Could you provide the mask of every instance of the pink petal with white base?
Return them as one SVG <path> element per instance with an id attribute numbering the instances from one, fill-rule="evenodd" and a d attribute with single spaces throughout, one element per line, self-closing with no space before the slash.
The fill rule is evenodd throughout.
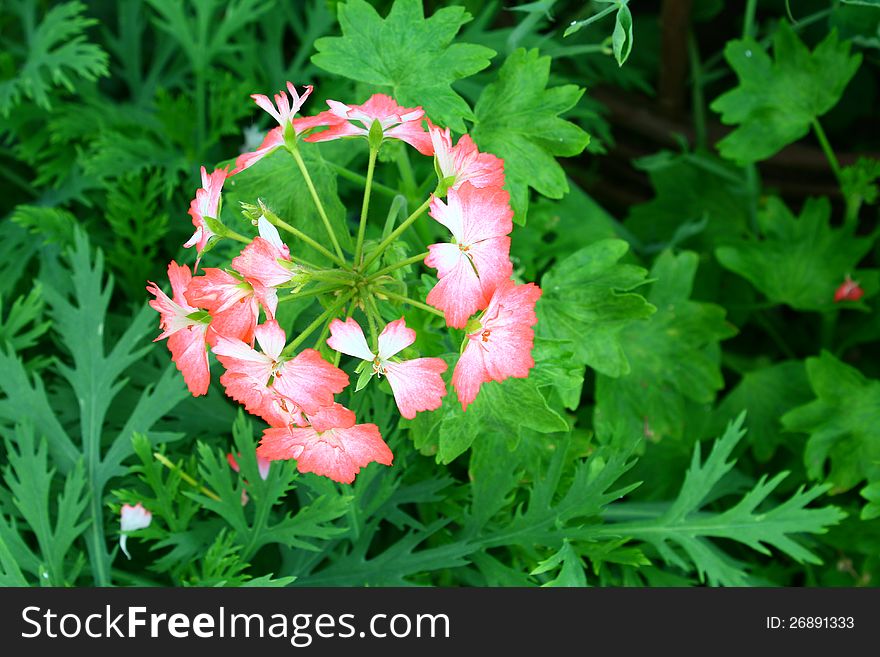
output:
<path id="1" fill-rule="evenodd" d="M 452 189 L 458 189 L 466 181 L 478 188 L 502 187 L 504 183 L 504 169 L 502 160 L 489 153 L 480 153 L 475 144 L 469 135 L 463 135 L 456 146 L 452 146 L 450 130 L 437 127 L 429 122 L 429 130 L 438 166 L 444 178 L 453 177 Z"/>
<path id="2" fill-rule="evenodd" d="M 257 465 L 259 474 L 262 480 L 266 480 L 268 476 L 271 465 L 272 462 L 257 455 Z M 240 469 L 236 456 L 231 453 L 227 453 L 226 458 L 231 468 L 234 472 L 239 473 Z M 241 454 L 239 452 L 238 457 L 240 458 Z"/>
<path id="3" fill-rule="evenodd" d="M 537 322 L 534 306 L 543 292 L 535 284 L 517 285 L 508 280 L 498 287 L 480 321 L 480 327 L 467 335 L 468 344 L 453 373 L 453 384 L 464 409 L 474 400 L 481 384 L 490 380 L 502 381 L 510 377 L 526 378 L 534 364 L 531 352 L 534 341 L 534 332 L 532 328 Z"/>
<path id="4" fill-rule="evenodd" d="M 306 349 L 298 354 L 294 359 L 284 362 L 275 375 L 273 386 L 278 393 L 298 406 L 307 414 L 317 413 L 321 407 L 333 404 L 333 396 L 343 390 L 349 383 L 348 374 L 324 360 L 315 349 Z"/>
<path id="5" fill-rule="evenodd" d="M 338 319 L 332 321 L 329 328 L 331 335 L 327 340 L 327 345 L 338 352 L 364 360 L 371 361 L 376 357 L 368 345 L 362 329 L 354 319 L 348 317 L 344 322 Z"/>
<path id="6" fill-rule="evenodd" d="M 373 424 L 363 424 L 345 428 L 336 428 L 318 432 L 313 427 L 301 428 L 272 428 L 265 430 L 258 451 L 262 457 L 272 460 L 297 459 L 297 470 L 303 473 L 309 472 L 328 477 L 340 483 L 352 483 L 360 469 L 372 462 L 391 465 L 393 458 L 391 451 L 382 439 L 377 426 Z"/>
<path id="7" fill-rule="evenodd" d="M 276 246 L 267 240 L 258 236 L 253 239 L 232 261 L 232 267 L 249 281 L 255 280 L 267 287 L 274 287 L 290 281 L 294 276 L 294 272 L 281 264 L 278 260 L 289 260 Z"/>
<path id="8" fill-rule="evenodd" d="M 406 327 L 405 318 L 401 318 L 388 323 L 379 336 L 378 341 L 379 357 L 383 360 L 387 360 L 415 342 L 416 338 L 416 332 L 412 329 Z"/>
<path id="9" fill-rule="evenodd" d="M 189 212 L 193 225 L 196 229 L 195 234 L 183 245 L 188 248 L 193 246 L 197 246 L 197 252 L 201 253 L 205 248 L 208 241 L 214 234 L 208 227 L 205 221 L 205 217 L 216 218 L 223 184 L 228 176 L 227 169 L 217 169 L 208 175 L 205 167 L 201 167 L 202 187 L 197 190 L 195 197 L 191 202 Z"/>
<path id="10" fill-rule="evenodd" d="M 251 97 L 256 103 L 260 107 L 269 114 L 278 122 L 280 127 L 283 128 L 292 121 L 294 115 L 298 112 L 313 90 L 313 85 L 306 85 L 304 93 L 300 95 L 293 84 L 287 81 L 287 89 L 290 93 L 291 99 L 289 100 L 284 90 L 279 91 L 274 97 L 274 105 L 267 96 L 260 94 L 252 94 Z"/>
<path id="11" fill-rule="evenodd" d="M 447 365 L 441 358 L 420 358 L 396 363 L 385 363 L 385 374 L 391 386 L 396 403 L 403 418 L 414 419 L 417 412 L 435 410 L 441 406 L 443 397 L 447 394 L 445 384 L 441 375 L 447 370 Z"/>

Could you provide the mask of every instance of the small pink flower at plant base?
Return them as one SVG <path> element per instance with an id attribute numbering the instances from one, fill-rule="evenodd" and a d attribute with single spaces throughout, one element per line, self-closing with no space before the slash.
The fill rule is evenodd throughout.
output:
<path id="1" fill-rule="evenodd" d="M 454 182 L 450 185 L 450 189 L 458 189 L 465 181 L 478 188 L 501 187 L 505 184 L 503 160 L 489 153 L 481 153 L 469 135 L 463 135 L 459 140 L 457 145 L 453 147 L 449 128 L 443 129 L 429 123 L 429 130 L 438 167 L 443 178 L 454 178 Z"/>
<path id="2" fill-rule="evenodd" d="M 279 91 L 274 97 L 274 105 L 267 96 L 260 94 L 252 94 L 251 97 L 256 103 L 260 107 L 272 116 L 279 124 L 282 129 L 292 122 L 294 115 L 298 112 L 313 90 L 313 85 L 306 85 L 304 93 L 301 95 L 297 92 L 294 85 L 289 81 L 285 84 L 291 96 L 291 100 L 289 100 L 284 90 Z"/>
<path id="3" fill-rule="evenodd" d="M 301 413 L 308 415 L 318 413 L 321 407 L 332 406 L 334 395 L 342 391 L 348 384 L 348 376 L 340 369 L 327 362 L 314 349 L 306 349 L 290 360 L 282 360 L 281 356 L 286 340 L 284 332 L 275 320 L 270 320 L 256 328 L 255 335 L 263 353 L 258 352 L 240 340 L 220 337 L 212 348 L 219 361 L 226 369 L 220 380 L 225 387 L 227 395 L 243 404 L 247 410 L 270 421 L 279 415 L 276 403 L 279 396 L 286 403 L 280 409 L 295 415 Z"/>
<path id="4" fill-rule="evenodd" d="M 263 458 L 257 455 L 257 462 L 259 474 L 262 480 L 266 480 L 268 476 L 271 464 L 269 460 Z M 230 452 L 231 453 L 227 453 L 227 461 L 234 472 L 239 473 L 240 471 L 240 467 L 237 461 L 237 456 Z M 241 456 L 239 452 L 238 457 Z"/>
<path id="5" fill-rule="evenodd" d="M 149 281 L 146 290 L 157 297 L 148 304 L 161 314 L 160 327 L 163 331 L 154 341 L 168 338 L 168 346 L 178 370 L 182 373 L 187 386 L 193 396 L 200 396 L 207 392 L 210 380 L 207 344 L 208 319 L 194 319 L 190 316 L 200 310 L 189 304 L 184 295 L 192 280 L 189 268 L 172 261 L 167 268 L 172 290 L 172 298 L 168 297 L 155 283 Z"/>
<path id="6" fill-rule="evenodd" d="M 834 296 L 834 303 L 839 303 L 842 301 L 859 301 L 864 295 L 864 290 L 862 289 L 857 281 L 853 281 L 849 275 L 846 275 L 845 280 L 836 290 Z"/>
<path id="7" fill-rule="evenodd" d="M 343 137 L 356 136 L 368 137 L 371 126 L 375 120 L 382 126 L 384 139 L 398 139 L 411 145 L 424 155 L 433 155 L 433 147 L 430 136 L 422 126 L 424 111 L 421 107 L 407 108 L 400 106 L 389 96 L 382 94 L 375 94 L 363 104 L 350 106 L 333 100 L 326 101 L 331 109 L 310 117 L 295 119 L 294 124 L 297 134 L 316 127 L 327 126 L 326 130 L 311 134 L 304 139 L 309 142 L 318 142 L 338 139 Z"/>
<path id="8" fill-rule="evenodd" d="M 464 410 L 473 402 L 482 384 L 491 381 L 502 381 L 510 377 L 526 378 L 534 364 L 531 352 L 534 340 L 533 326 L 538 322 L 534 307 L 542 292 L 535 284 L 516 285 L 509 280 L 499 285 L 482 317 L 467 326 L 467 345 L 454 370 L 452 382 Z"/>
<path id="9" fill-rule="evenodd" d="M 252 345 L 259 312 L 259 305 L 253 286 L 223 270 L 215 268 L 204 268 L 204 275 L 193 278 L 186 292 L 186 299 L 191 305 L 207 310 L 210 314 L 210 326 L 207 338 L 208 342 L 213 345 L 219 336 L 237 339 Z"/>
<path id="10" fill-rule="evenodd" d="M 152 517 L 152 513 L 144 508 L 142 504 L 139 502 L 135 505 L 124 504 L 121 509 L 120 518 L 120 526 L 121 530 L 120 543 L 120 547 L 124 554 L 130 559 L 132 558 L 127 550 L 127 532 L 133 531 L 146 528 L 151 524 Z"/>
<path id="11" fill-rule="evenodd" d="M 195 245 L 199 254 L 203 252 L 209 240 L 214 234 L 208 227 L 205 221 L 205 217 L 217 218 L 221 193 L 224 182 L 228 176 L 227 169 L 217 169 L 209 176 L 205 168 L 201 166 L 202 187 L 197 190 L 195 198 L 191 202 L 189 213 L 196 229 L 192 237 L 183 245 L 188 248 Z"/>
<path id="12" fill-rule="evenodd" d="M 478 189 L 466 181 L 459 189 L 449 189 L 447 204 L 435 196 L 431 203 L 430 215 L 450 230 L 454 239 L 451 243 L 434 244 L 429 246 L 430 255 L 424 260 L 426 265 L 436 268 L 439 280 L 426 299 L 429 304 L 443 311 L 448 325 L 457 328 L 463 328 L 472 314 L 486 307 L 496 287 L 513 273 L 509 257 L 510 239 L 507 235 L 512 231 L 512 211 L 509 205 L 509 193 L 499 188 Z"/>
<path id="13" fill-rule="evenodd" d="M 363 331 L 355 320 L 349 318 L 344 322 L 334 318 L 330 325 L 331 336 L 327 341 L 328 346 L 340 352 L 369 362 L 375 375 L 387 377 L 401 415 L 409 420 L 415 418 L 417 412 L 438 409 L 447 391 L 441 375 L 448 369 L 446 363 L 441 358 L 421 358 L 395 362 L 390 359 L 416 340 L 415 330 L 407 328 L 403 318 L 389 323 L 383 330 L 378 339 L 378 354 L 374 354 L 368 347 Z"/>
<path id="14" fill-rule="evenodd" d="M 359 470 L 372 462 L 390 466 L 393 460 L 393 454 L 381 437 L 378 427 L 374 424 L 354 424 L 355 420 L 352 414 L 341 406 L 335 411 L 326 411 L 319 422 L 315 417 L 311 426 L 300 428 L 290 426 L 265 430 L 257 454 L 270 460 L 297 459 L 297 470 L 303 473 L 312 472 L 318 475 L 326 476 L 340 483 L 352 483 Z"/>
<path id="15" fill-rule="evenodd" d="M 229 176 L 234 175 L 250 167 L 267 155 L 276 149 L 284 145 L 283 128 L 277 127 L 269 131 L 260 145 L 255 151 L 244 153 L 238 156 L 235 162 L 235 167 Z"/>

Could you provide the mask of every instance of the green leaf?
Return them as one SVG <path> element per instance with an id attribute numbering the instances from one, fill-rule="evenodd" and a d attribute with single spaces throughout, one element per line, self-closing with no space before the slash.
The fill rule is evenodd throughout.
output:
<path id="1" fill-rule="evenodd" d="M 38 24 L 34 27 L 36 6 L 30 3 L 19 7 L 21 22 L 20 30 L 26 37 L 27 44 L 20 51 L 27 54 L 16 75 L 0 82 L 0 115 L 8 116 L 12 108 L 19 104 L 23 95 L 32 100 L 40 107 L 50 111 L 53 107 L 51 97 L 55 88 L 62 87 L 73 93 L 76 81 L 83 80 L 93 81 L 108 74 L 108 56 L 100 46 L 88 42 L 85 33 L 86 29 L 98 23 L 96 19 L 84 17 L 87 6 L 80 2 L 64 2 L 49 9 Z M 16 29 L 8 27 L 10 34 Z"/>
<path id="2" fill-rule="evenodd" d="M 521 48 L 511 53 L 499 71 L 497 80 L 485 87 L 475 107 L 476 123 L 472 131 L 473 138 L 481 149 L 493 153 L 504 160 L 506 181 L 505 188 L 510 192 L 515 222 L 525 225 L 530 187 L 542 195 L 552 198 L 561 198 L 569 189 L 565 173 L 554 157 L 579 155 L 588 144 L 590 137 L 583 129 L 558 116 L 575 106 L 584 91 L 575 85 L 566 85 L 548 88 L 551 57 L 540 57 L 537 48 L 529 51 Z"/>
<path id="3" fill-rule="evenodd" d="M 715 443 L 707 459 L 702 462 L 700 444 L 696 443 L 691 464 L 676 500 L 660 511 L 655 507 L 633 507 L 629 513 L 621 513 L 619 517 L 633 518 L 642 513 L 644 518 L 609 524 L 602 528 L 602 534 L 633 537 L 652 545 L 666 563 L 686 571 L 696 570 L 701 582 L 707 580 L 710 585 L 742 586 L 750 583 L 748 567 L 734 560 L 711 539 L 721 538 L 740 543 L 764 555 L 771 555 L 769 548 L 775 548 L 800 563 L 820 564 L 820 559 L 794 539 L 794 535 L 804 533 L 820 534 L 846 516 L 838 507 L 806 508 L 828 489 L 826 485 L 807 490 L 802 486 L 787 500 L 774 505 L 768 498 L 788 474 L 784 472 L 769 479 L 766 474 L 733 506 L 719 513 L 706 508 L 723 478 L 732 470 L 735 462 L 728 459 L 745 432 L 742 428 L 745 413 L 729 424 L 726 431 Z M 610 507 L 609 515 L 624 507 L 626 503 Z"/>
<path id="4" fill-rule="evenodd" d="M 725 310 L 717 305 L 689 300 L 698 265 L 698 256 L 690 251 L 677 255 L 665 250 L 657 259 L 650 275 L 655 281 L 647 298 L 658 310 L 647 322 L 632 323 L 619 333 L 619 343 L 630 366 L 630 373 L 619 378 L 597 375 L 595 424 L 600 435 L 643 435 L 657 439 L 667 436 L 679 438 L 683 436 L 688 402 L 710 404 L 723 385 L 720 367 L 720 341 L 735 335 L 736 329 L 725 320 Z"/>
<path id="5" fill-rule="evenodd" d="M 804 456 L 808 474 L 812 478 L 829 482 L 835 492 L 847 491 L 866 479 L 870 485 L 880 481 L 880 381 L 867 378 L 857 369 L 842 362 L 824 350 L 819 356 L 806 360 L 807 375 L 816 399 L 785 414 L 781 420 L 786 430 L 809 434 Z"/>
<path id="6" fill-rule="evenodd" d="M 0 296 L 0 344 L 9 344 L 14 351 L 20 351 L 34 346 L 38 340 L 49 328 L 50 322 L 42 321 L 44 305 L 41 288 L 38 282 L 28 294 L 17 298 L 3 318 L 3 300 Z"/>
<path id="7" fill-rule="evenodd" d="M 327 233 L 304 179 L 292 156 L 284 148 L 279 148 L 256 164 L 228 180 L 224 192 L 223 216 L 228 227 L 239 231 L 244 220 L 240 214 L 240 202 L 255 203 L 258 198 L 263 199 L 268 207 L 280 217 L 300 230 L 322 242 L 326 239 Z M 337 191 L 336 176 L 322 157 L 318 145 L 300 142 L 299 148 L 321 201 L 342 247 L 352 251 L 352 244 L 345 218 L 345 209 L 340 200 Z M 307 245 L 297 241 L 293 246 L 295 254 L 312 262 L 321 262 L 325 257 Z M 282 234 L 282 238 L 291 243 L 296 240 Z"/>
<path id="8" fill-rule="evenodd" d="M 710 155 L 689 153 L 679 154 L 662 151 L 656 154 L 638 159 L 635 166 L 647 173 L 655 192 L 654 198 L 631 208 L 625 225 L 643 241 L 643 250 L 650 253 L 685 243 L 701 250 L 712 248 L 720 242 L 725 243 L 747 232 L 749 203 L 745 179 L 741 172 L 725 161 Z M 689 234 L 682 228 L 687 225 L 702 227 L 699 233 Z"/>
<path id="9" fill-rule="evenodd" d="M 739 86 L 716 99 L 710 107 L 720 113 L 722 122 L 738 127 L 717 144 L 723 157 L 742 163 L 759 161 L 770 157 L 787 145 L 807 135 L 813 121 L 826 113 L 837 104 L 845 88 L 860 66 L 861 54 L 850 55 L 851 42 L 839 40 L 835 31 L 831 32 L 811 53 L 786 21 L 780 21 L 774 37 L 774 61 L 758 42 L 751 38 L 729 42 L 725 49 L 725 56 L 739 78 Z"/>
<path id="10" fill-rule="evenodd" d="M 626 4 L 622 4 L 616 15 L 615 26 L 612 35 L 612 50 L 619 66 L 622 66 L 629 56 L 633 46 L 633 28 L 631 12 Z"/>
<path id="11" fill-rule="evenodd" d="M 327 71 L 389 91 L 398 103 L 407 106 L 423 106 L 432 120 L 460 132 L 466 131 L 463 119 L 473 120 L 474 116 L 465 100 L 450 87 L 456 80 L 470 76 L 487 67 L 495 52 L 483 46 L 452 42 L 460 27 L 472 19 L 463 7 L 455 6 L 442 8 L 425 20 L 422 0 L 396 0 L 385 20 L 371 5 L 363 0 L 349 0 L 338 5 L 338 16 L 343 36 L 320 38 L 315 43 L 317 54 L 312 57 L 313 63 Z"/>
<path id="12" fill-rule="evenodd" d="M 713 426 L 718 433 L 723 430 L 728 418 L 735 416 L 744 410 L 749 411 L 745 424 L 748 429 L 747 439 L 757 459 L 763 462 L 769 461 L 779 447 L 791 442 L 783 432 L 780 418 L 788 411 L 809 401 L 812 397 L 803 362 L 799 361 L 785 361 L 744 374 L 740 381 L 715 410 Z"/>
<path id="13" fill-rule="evenodd" d="M 58 495 L 54 516 L 51 512 L 50 496 L 55 470 L 49 468 L 47 444 L 45 440 L 36 441 L 33 427 L 30 423 L 16 425 L 15 430 L 5 436 L 8 465 L 3 476 L 14 497 L 14 501 L 25 522 L 34 534 L 39 556 L 39 571 L 44 575 L 41 584 L 53 586 L 65 586 L 73 584 L 77 573 L 73 572 L 73 544 L 85 530 L 89 522 L 84 513 L 88 503 L 85 472 L 81 461 L 67 474 L 62 492 Z"/>
<path id="14" fill-rule="evenodd" d="M 849 273 L 860 282 L 863 277 L 874 281 L 877 273 L 857 272 L 855 267 L 872 246 L 872 238 L 855 236 L 852 227 L 832 228 L 831 223 L 831 205 L 827 198 L 810 199 L 804 204 L 800 217 L 795 217 L 780 199 L 771 196 L 759 214 L 758 221 L 762 236 L 761 240 L 744 240 L 716 249 L 716 256 L 722 265 L 746 278 L 771 301 L 786 304 L 798 310 L 823 311 L 835 307 L 834 292 Z"/>
<path id="15" fill-rule="evenodd" d="M 844 197 L 850 202 L 862 202 L 871 205 L 877 201 L 880 190 L 878 190 L 877 181 L 880 177 L 880 160 L 869 158 L 861 157 L 852 165 L 845 167 L 841 170 L 841 186 Z"/>
<path id="16" fill-rule="evenodd" d="M 569 541 L 565 540 L 562 547 L 555 554 L 540 562 L 536 568 L 531 571 L 532 576 L 545 573 L 559 568 L 557 576 L 553 579 L 544 583 L 541 587 L 583 587 L 587 586 L 583 563 L 580 556 L 574 549 Z"/>
<path id="17" fill-rule="evenodd" d="M 542 280 L 543 295 L 537 306 L 539 321 L 537 329 L 539 335 L 567 342 L 573 350 L 577 361 L 609 376 L 619 376 L 629 372 L 630 366 L 619 339 L 620 333 L 627 327 L 650 316 L 656 309 L 640 295 L 632 291 L 645 283 L 647 272 L 640 267 L 618 263 L 628 250 L 628 244 L 620 240 L 602 240 L 580 250 L 557 264 L 546 273 Z"/>

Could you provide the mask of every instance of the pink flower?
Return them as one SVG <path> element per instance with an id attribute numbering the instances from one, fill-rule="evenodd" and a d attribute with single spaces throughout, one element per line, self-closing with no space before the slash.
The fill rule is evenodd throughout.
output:
<path id="1" fill-rule="evenodd" d="M 436 197 L 432 199 L 430 215 L 450 230 L 454 238 L 451 243 L 434 244 L 429 246 L 430 255 L 425 259 L 425 264 L 437 269 L 439 281 L 427 296 L 426 302 L 444 311 L 448 326 L 463 328 L 472 314 L 486 307 L 496 287 L 513 273 L 509 257 L 510 239 L 507 235 L 512 231 L 512 211 L 509 205 L 509 193 L 499 188 L 478 189 L 469 182 L 465 182 L 457 189 L 449 189 L 448 205 Z"/>
<path id="2" fill-rule="evenodd" d="M 534 307 L 542 292 L 535 284 L 517 285 L 508 280 L 498 286 L 483 316 L 468 328 L 467 345 L 454 370 L 452 382 L 464 410 L 473 402 L 482 384 L 491 381 L 502 381 L 510 377 L 525 378 L 535 363 L 531 355 L 534 338 L 533 326 L 538 322 Z"/>
<path id="3" fill-rule="evenodd" d="M 276 228 L 262 216 L 258 222 L 260 236 L 254 238 L 232 262 L 232 266 L 239 272 L 252 287 L 254 296 L 263 307 L 271 320 L 274 316 L 278 304 L 276 287 L 292 280 L 300 269 L 291 263 L 289 248 L 282 242 Z"/>
<path id="4" fill-rule="evenodd" d="M 190 208 L 188 212 L 191 216 L 192 222 L 196 229 L 193 236 L 183 245 L 188 248 L 195 245 L 199 254 L 203 252 L 209 240 L 214 234 L 206 224 L 205 217 L 217 218 L 222 187 L 226 179 L 229 175 L 226 168 L 222 169 L 217 169 L 209 176 L 206 171 L 205 167 L 201 167 L 202 187 L 197 190 L 195 198 L 191 201 Z"/>
<path id="5" fill-rule="evenodd" d="M 449 128 L 442 129 L 429 123 L 429 129 L 437 164 L 443 178 L 453 177 L 454 181 L 450 188 L 457 189 L 465 182 L 469 182 L 476 188 L 500 187 L 504 186 L 504 171 L 503 160 L 489 153 L 481 153 L 469 135 L 463 135 L 459 140 L 457 145 L 453 147 Z"/>
<path id="6" fill-rule="evenodd" d="M 349 318 L 344 322 L 334 318 L 330 325 L 331 336 L 327 341 L 328 346 L 340 352 L 370 362 L 375 375 L 387 377 L 401 415 L 408 419 L 413 419 L 417 412 L 439 408 L 446 393 L 445 384 L 441 375 L 448 367 L 441 358 L 421 358 L 397 362 L 390 360 L 394 355 L 415 342 L 416 332 L 406 327 L 404 319 L 395 320 L 387 325 L 378 338 L 378 354 L 374 354 L 368 347 L 363 331 L 355 320 Z"/>
<path id="7" fill-rule="evenodd" d="M 269 460 L 263 458 L 257 455 L 257 462 L 259 474 L 262 480 L 266 480 L 268 476 L 271 464 Z M 234 472 L 239 473 L 240 469 L 236 456 L 231 453 L 227 453 L 227 461 Z M 241 456 L 239 452 L 238 457 Z"/>
<path id="8" fill-rule="evenodd" d="M 353 414 L 342 412 L 348 410 L 340 406 L 336 411 L 329 411 L 324 414 L 321 423 L 315 422 L 310 426 L 301 428 L 289 427 L 265 429 L 257 454 L 269 460 L 297 459 L 297 470 L 303 473 L 309 472 L 328 477 L 340 483 L 352 483 L 359 470 L 374 461 L 384 465 L 391 465 L 393 456 L 375 424 L 365 424 L 355 425 Z"/>
<path id="9" fill-rule="evenodd" d="M 864 291 L 860 286 L 858 282 L 852 280 L 849 274 L 847 274 L 844 281 L 836 290 L 834 296 L 834 303 L 838 303 L 842 301 L 859 301 L 864 295 Z"/>
<path id="10" fill-rule="evenodd" d="M 284 145 L 283 129 L 279 126 L 269 131 L 266 135 L 263 141 L 256 151 L 240 154 L 235 162 L 235 167 L 229 176 L 234 175 L 248 168 L 279 147 Z"/>
<path id="11" fill-rule="evenodd" d="M 313 90 L 313 85 L 306 85 L 304 93 L 300 96 L 292 83 L 288 81 L 286 84 L 287 88 L 291 95 L 292 103 L 289 101 L 287 95 L 283 89 L 277 94 L 274 97 L 275 104 L 272 103 L 267 96 L 260 94 L 254 94 L 250 96 L 256 103 L 260 107 L 268 113 L 278 122 L 280 127 L 284 129 L 288 124 L 292 123 L 294 115 L 298 112 Z"/>
<path id="12" fill-rule="evenodd" d="M 271 423 L 304 422 L 298 419 L 301 414 L 309 415 L 318 413 L 322 407 L 333 406 L 333 395 L 340 392 L 348 385 L 348 376 L 340 369 L 327 362 L 314 349 L 306 349 L 290 360 L 281 359 L 287 336 L 275 320 L 269 320 L 255 329 L 255 337 L 263 352 L 258 352 L 240 340 L 219 337 L 212 350 L 226 369 L 220 380 L 225 387 L 227 395 L 243 404 L 249 412 L 259 415 Z"/>
<path id="13" fill-rule="evenodd" d="M 147 291 L 154 295 L 155 299 L 150 301 L 150 306 L 161 314 L 160 327 L 163 332 L 153 341 L 168 338 L 168 346 L 178 370 L 182 373 L 188 388 L 194 396 L 204 395 L 208 389 L 210 378 L 206 343 L 209 318 L 195 319 L 191 316 L 200 310 L 187 302 L 185 295 L 192 278 L 189 268 L 172 261 L 168 267 L 168 274 L 171 284 L 173 298 L 169 298 L 154 282 L 148 282 Z"/>
<path id="14" fill-rule="evenodd" d="M 127 544 L 128 532 L 146 528 L 151 524 L 152 514 L 149 510 L 145 509 L 139 501 L 135 506 L 125 504 L 122 506 L 120 516 L 120 526 L 121 530 L 120 543 L 120 547 L 127 558 L 132 559 L 127 549 Z"/>
<path id="15" fill-rule="evenodd" d="M 433 148 L 429 134 L 421 127 L 424 111 L 421 107 L 407 108 L 400 106 L 389 96 L 382 94 L 375 94 L 363 104 L 349 106 L 334 100 L 326 101 L 331 109 L 314 116 L 294 120 L 294 125 L 298 134 L 312 128 L 327 125 L 327 130 L 311 134 L 304 140 L 311 142 L 327 141 L 350 136 L 360 136 L 367 137 L 374 120 L 382 127 L 384 138 L 398 139 L 409 144 L 425 155 L 433 155 Z"/>
<path id="16" fill-rule="evenodd" d="M 193 278 L 186 291 L 186 299 L 190 304 L 207 310 L 211 315 L 209 332 L 207 337 L 209 344 L 214 345 L 219 336 L 236 339 L 252 344 L 259 313 L 259 305 L 253 286 L 223 270 L 215 268 L 204 268 L 204 275 Z"/>

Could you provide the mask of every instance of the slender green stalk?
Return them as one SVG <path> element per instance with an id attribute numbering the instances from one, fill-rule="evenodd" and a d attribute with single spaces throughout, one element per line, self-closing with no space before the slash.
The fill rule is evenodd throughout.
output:
<path id="1" fill-rule="evenodd" d="M 812 127 L 823 151 L 836 178 L 839 184 L 842 183 L 841 168 L 838 160 L 832 148 L 824 130 L 821 124 L 815 117 L 812 122 Z"/>
<path id="2" fill-rule="evenodd" d="M 373 177 L 375 168 L 376 158 L 378 153 L 378 149 L 370 148 L 368 168 L 365 185 L 359 227 L 357 237 L 354 259 L 354 265 L 356 269 L 361 261 L 362 250 L 369 208 Z"/>
<path id="3" fill-rule="evenodd" d="M 378 341 L 377 318 L 380 322 L 381 318 L 379 315 L 372 296 L 367 296 L 364 309 L 368 319 L 371 338 L 371 347 L 374 353 L 378 353 Z"/>
<path id="4" fill-rule="evenodd" d="M 757 0 L 747 0 L 744 17 L 743 32 L 743 38 L 753 37 L 755 28 L 755 18 L 757 6 Z"/>
<path id="5" fill-rule="evenodd" d="M 404 192 L 407 197 L 411 199 L 417 194 L 417 185 L 407 149 L 400 149 L 397 160 L 398 168 L 404 188 Z"/>
<path id="6" fill-rule="evenodd" d="M 430 252 L 424 252 L 384 268 L 369 276 L 367 280 L 370 281 L 392 272 L 403 267 L 423 261 L 428 256 Z"/>
<path id="7" fill-rule="evenodd" d="M 197 489 L 208 497 L 216 501 L 220 501 L 220 497 L 215 493 L 198 482 L 159 452 L 154 452 L 154 458 L 163 465 L 176 473 L 184 481 Z"/>
<path id="8" fill-rule="evenodd" d="M 426 211 L 429 206 L 431 201 L 431 197 L 429 197 L 406 219 L 379 244 L 367 258 L 361 270 L 366 271 L 369 267 L 385 250 L 401 234 Z"/>
<path id="9" fill-rule="evenodd" d="M 333 316 L 344 304 L 348 302 L 355 293 L 351 292 L 343 297 L 323 312 L 290 343 L 283 349 L 282 356 L 288 356 L 294 352 L 299 345 L 303 342 L 317 329 L 321 326 L 326 319 Z"/>
<path id="10" fill-rule="evenodd" d="M 384 289 L 376 290 L 377 294 L 382 295 L 399 302 L 408 304 L 434 314 L 441 317 L 445 317 L 443 312 L 426 304 L 389 291 Z"/>
<path id="11" fill-rule="evenodd" d="M 320 216 L 336 253 L 339 259 L 344 263 L 345 259 L 334 230 L 330 222 L 304 161 L 298 149 L 294 148 L 289 150 L 292 154 L 305 180 L 307 186 Z"/>
<path id="12" fill-rule="evenodd" d="M 695 145 L 697 150 L 705 150 L 707 146 L 707 133 L 703 84 L 701 63 L 699 49 L 692 30 L 688 36 L 688 50 L 691 68 L 692 84 L 692 108 L 694 120 L 695 136 Z"/>
<path id="13" fill-rule="evenodd" d="M 334 291 L 340 289 L 340 285 L 331 285 L 323 286 L 306 290 L 284 296 L 279 299 L 279 303 L 298 300 L 320 295 L 325 293 L 329 293 Z"/>
<path id="14" fill-rule="evenodd" d="M 343 258 L 338 257 L 319 243 L 301 231 L 297 229 L 279 217 L 273 212 L 264 209 L 264 215 L 268 221 L 277 227 L 282 229 L 290 233 L 302 241 L 306 243 L 343 268 L 348 268 L 348 265 Z"/>
<path id="15" fill-rule="evenodd" d="M 366 184 L 366 177 L 337 164 L 330 162 L 325 163 L 339 176 L 352 182 L 360 184 L 362 186 Z M 374 180 L 372 184 L 373 191 L 377 192 L 392 198 L 400 193 L 396 190 Z"/>

